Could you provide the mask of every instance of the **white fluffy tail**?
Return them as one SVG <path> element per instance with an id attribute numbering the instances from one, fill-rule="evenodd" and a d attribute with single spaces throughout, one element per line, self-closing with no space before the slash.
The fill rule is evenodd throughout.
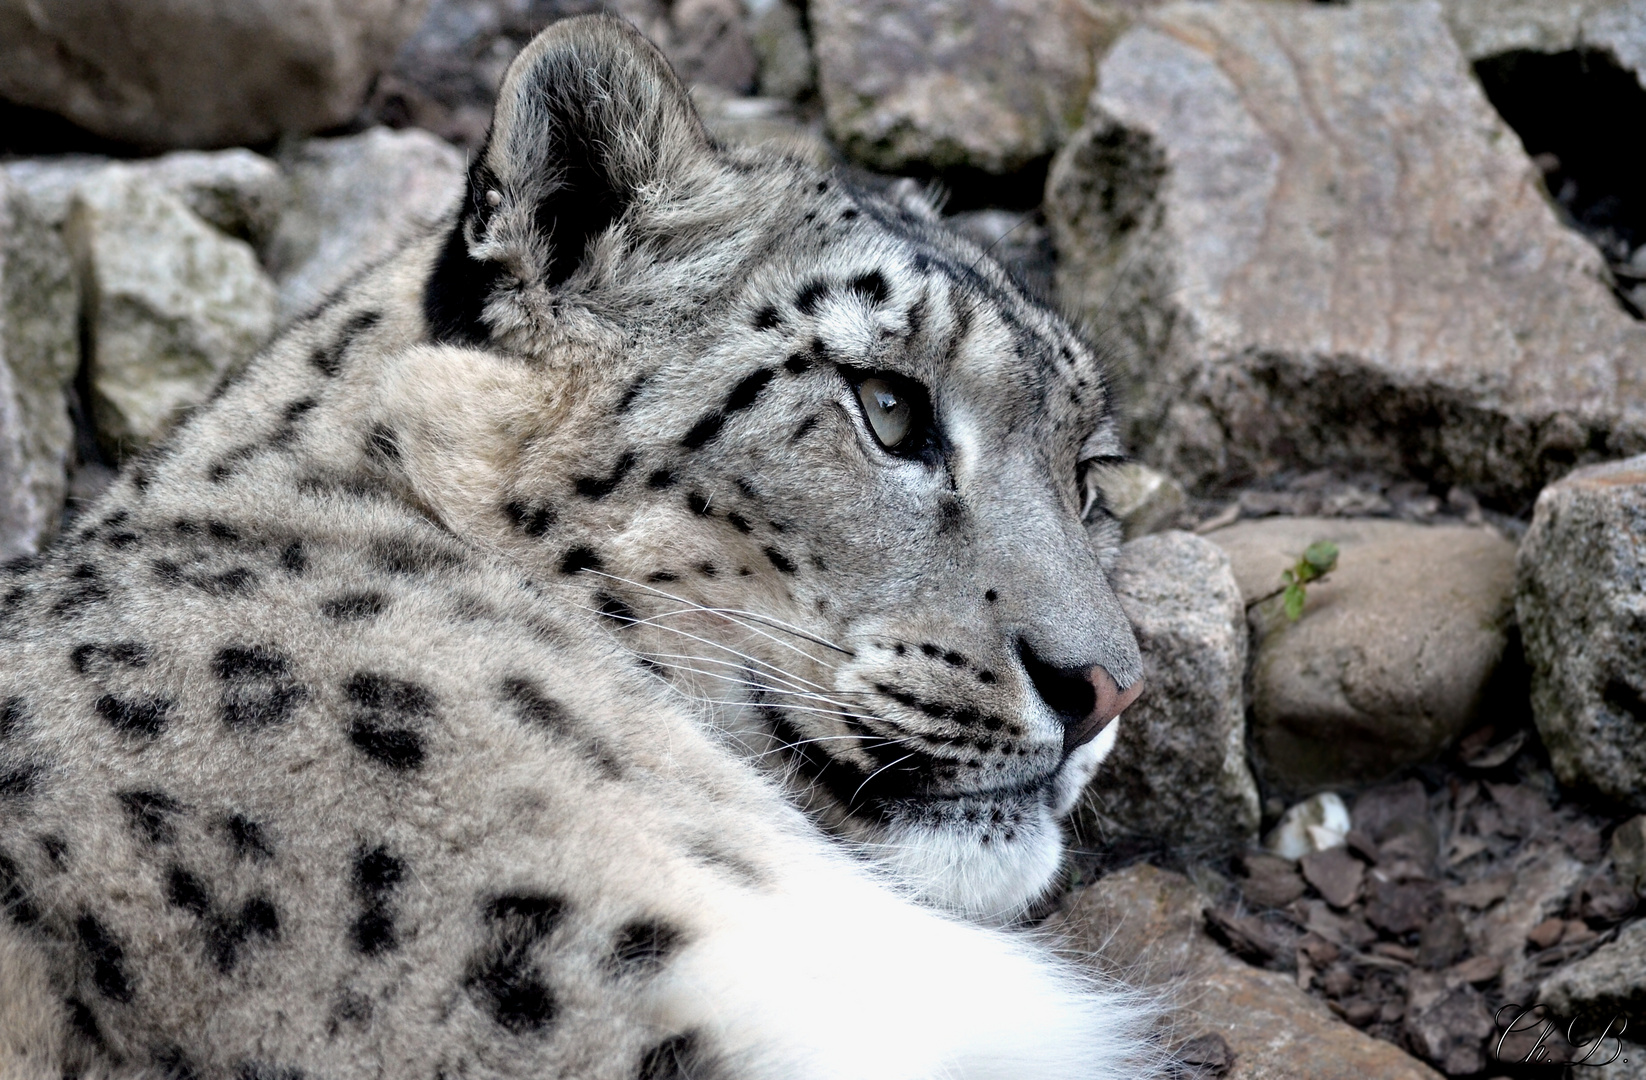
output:
<path id="1" fill-rule="evenodd" d="M 666 979 L 661 1020 L 675 1030 L 697 1029 L 737 1076 L 800 1080 L 1098 1080 L 1154 1076 L 1162 1057 L 1146 1035 L 1155 1011 L 1143 995 L 1103 985 L 1048 955 L 1025 936 L 968 925 L 915 906 L 841 861 L 826 860 L 814 870 L 791 877 L 781 892 L 727 898 L 716 930 L 682 954 Z"/>

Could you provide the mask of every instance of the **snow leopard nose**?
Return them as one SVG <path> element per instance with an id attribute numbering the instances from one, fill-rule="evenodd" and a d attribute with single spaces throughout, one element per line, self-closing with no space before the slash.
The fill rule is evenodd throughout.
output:
<path id="1" fill-rule="evenodd" d="M 1066 668 L 1049 665 L 1039 659 L 1024 643 L 1020 648 L 1020 656 L 1026 672 L 1040 697 L 1062 721 L 1064 726 L 1064 752 L 1068 753 L 1096 737 L 1126 708 L 1138 699 L 1144 687 L 1141 678 L 1124 688 L 1119 687 L 1112 675 L 1101 665 Z"/>
<path id="2" fill-rule="evenodd" d="M 1095 665 L 1085 670 L 1086 678 L 1093 692 L 1093 705 L 1089 713 L 1077 724 L 1065 723 L 1065 737 L 1064 750 L 1066 754 L 1096 737 L 1123 711 L 1139 698 L 1144 688 L 1141 677 L 1122 690 L 1106 669 Z"/>

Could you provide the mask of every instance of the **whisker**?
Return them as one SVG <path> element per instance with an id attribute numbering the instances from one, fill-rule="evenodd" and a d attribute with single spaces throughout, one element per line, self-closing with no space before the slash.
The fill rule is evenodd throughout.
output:
<path id="1" fill-rule="evenodd" d="M 740 616 L 783 631 L 831 650 L 850 656 L 856 655 L 853 651 L 772 616 L 739 609 L 708 607 L 651 585 L 602 571 L 588 570 L 593 574 L 649 591 L 693 609 L 729 617 Z"/>
<path id="2" fill-rule="evenodd" d="M 717 609 L 693 604 L 689 604 L 675 611 L 660 612 L 646 620 L 651 625 L 651 620 L 672 616 L 700 613 L 715 615 L 754 634 L 767 639 L 774 644 L 803 656 L 810 661 L 824 667 L 832 669 L 836 666 L 816 657 L 790 642 L 777 638 L 756 626 L 751 625 L 729 614 L 730 609 Z"/>
<path id="3" fill-rule="evenodd" d="M 724 643 L 700 636 L 678 628 L 655 622 L 654 617 L 647 619 L 630 619 L 625 621 L 625 625 L 635 625 L 644 624 L 653 628 L 673 633 L 708 646 L 728 653 L 752 664 L 771 669 L 785 678 L 801 682 L 820 690 L 826 688 L 778 667 L 774 664 L 736 649 Z M 585 605 L 575 605 L 588 612 L 600 614 L 599 610 Z"/>
<path id="4" fill-rule="evenodd" d="M 841 716 L 853 716 L 861 719 L 860 713 L 851 713 L 852 704 L 835 696 L 813 690 L 803 690 L 785 674 L 784 687 L 773 687 L 768 683 L 746 682 L 746 686 L 814 701 L 821 701 L 841 708 Z M 746 666 L 731 660 L 722 660 L 717 657 L 704 657 L 686 652 L 647 652 L 644 658 L 655 663 L 662 663 L 663 667 L 676 667 L 686 671 L 686 665 L 682 665 L 676 660 L 687 660 L 692 663 L 713 663 L 722 667 L 736 668 L 740 672 L 752 674 Z"/>
<path id="5" fill-rule="evenodd" d="M 864 786 L 868 785 L 874 778 L 886 770 L 912 758 L 916 754 L 910 753 L 876 770 L 867 777 L 854 792 L 849 802 L 854 803 Z"/>
<path id="6" fill-rule="evenodd" d="M 849 705 L 823 695 L 771 686 L 746 678 L 739 678 L 719 672 L 708 671 L 668 659 L 673 656 L 683 659 L 725 664 L 730 662 L 678 654 L 647 654 L 647 658 L 664 667 L 726 682 L 760 692 L 820 702 L 837 707 L 827 709 L 814 706 L 786 704 L 782 706 L 785 710 L 810 712 L 837 718 L 844 718 L 876 723 L 886 723 L 885 718 L 872 714 L 849 711 Z M 885 738 L 877 734 L 859 737 Z M 722 704 L 744 704 L 730 702 Z"/>
<path id="7" fill-rule="evenodd" d="M 739 651 L 721 642 L 701 638 L 681 629 L 648 619 L 636 621 L 659 630 L 663 630 L 706 643 L 729 653 L 741 661 L 735 666 L 745 666 L 749 664 L 757 664 L 779 674 L 790 685 L 808 687 L 820 692 L 827 691 L 827 687 L 785 669 L 776 664 Z M 713 657 L 693 657 L 707 661 L 731 666 L 734 661 Z M 656 656 L 666 656 L 675 654 L 657 653 L 647 653 Z"/>

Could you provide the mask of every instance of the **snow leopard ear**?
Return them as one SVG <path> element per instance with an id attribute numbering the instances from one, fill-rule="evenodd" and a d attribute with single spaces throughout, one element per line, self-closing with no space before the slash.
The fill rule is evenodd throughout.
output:
<path id="1" fill-rule="evenodd" d="M 558 289 L 577 273 L 591 244 L 617 222 L 642 191 L 688 172 L 693 161 L 711 154 L 710 142 L 685 90 L 659 50 L 623 20 L 605 14 L 566 19 L 545 29 L 514 59 L 503 80 L 486 143 L 469 169 L 465 203 L 426 286 L 424 312 L 436 341 L 482 344 L 491 337 L 487 305 L 505 293 Z"/>

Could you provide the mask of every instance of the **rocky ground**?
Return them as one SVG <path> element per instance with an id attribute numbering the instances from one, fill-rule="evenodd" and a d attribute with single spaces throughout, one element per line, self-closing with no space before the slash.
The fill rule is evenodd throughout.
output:
<path id="1" fill-rule="evenodd" d="M 507 61 L 543 24 L 601 6 L 621 12 L 666 49 L 718 139 L 772 144 L 877 187 L 905 178 L 943 186 L 951 223 L 987 244 L 1040 296 L 1077 318 L 1111 357 L 1136 461 L 1100 481 L 1129 538 L 1115 584 L 1144 644 L 1150 693 L 1126 715 L 1119 746 L 1078 814 L 1069 889 L 1039 915 L 1097 965 L 1170 994 L 1169 1042 L 1185 1075 L 1328 1079 L 1646 1074 L 1646 876 L 1646 47 L 1646 0 L 1353 0 L 1345 5 L 1241 0 L 614 0 L 315 0 L 297 18 L 185 0 L 120 21 L 107 0 L 0 1 L 0 559 L 38 550 L 113 473 L 283 325 L 454 201 Z M 1291 621 L 1272 595 L 1305 547 L 1335 542 L 1339 560 Z"/>

